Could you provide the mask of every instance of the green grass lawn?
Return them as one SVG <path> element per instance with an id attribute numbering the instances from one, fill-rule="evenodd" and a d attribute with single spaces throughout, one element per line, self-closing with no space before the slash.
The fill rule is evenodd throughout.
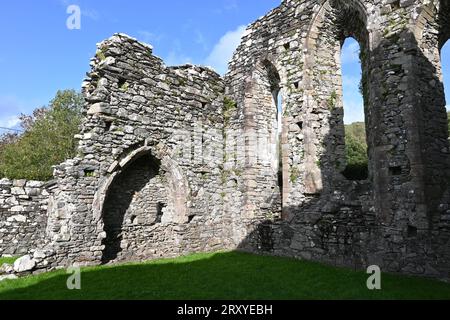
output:
<path id="1" fill-rule="evenodd" d="M 179 300 L 206 299 L 252 299 L 256 300 L 281 299 L 450 299 L 450 284 L 425 279 L 383 274 L 382 279 L 382 291 L 369 291 L 366 286 L 368 274 L 319 264 L 286 258 L 262 256 L 236 252 L 209 254 L 198 254 L 176 259 L 167 259 L 138 264 L 132 264 L 87 268 L 82 270 L 81 280 L 82 290 L 69 291 L 66 287 L 67 276 L 64 270 L 16 280 L 9 280 L 0 283 L 0 299 L 156 299 L 160 300 L 171 299 Z"/>
<path id="2" fill-rule="evenodd" d="M 8 264 L 13 264 L 17 258 L 18 257 L 0 257 L 0 266 L 5 263 Z"/>

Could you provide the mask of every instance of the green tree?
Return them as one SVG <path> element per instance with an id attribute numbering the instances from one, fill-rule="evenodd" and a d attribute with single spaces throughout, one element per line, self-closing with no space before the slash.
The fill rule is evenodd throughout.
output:
<path id="1" fill-rule="evenodd" d="M 73 90 L 67 90 L 63 91 L 58 91 L 55 98 L 51 101 L 47 107 L 36 109 L 31 116 L 21 115 L 21 125 L 25 132 L 11 143 L 5 144 L 0 150 L 0 176 L 12 179 L 47 180 L 52 178 L 53 171 L 52 166 L 56 165 L 67 159 L 74 157 L 76 148 L 76 142 L 74 136 L 78 132 L 81 121 L 81 113 L 83 102 L 82 95 Z"/>
<path id="2" fill-rule="evenodd" d="M 14 132 L 15 133 L 8 132 L 6 133 L 5 133 L 1 136 L 0 137 L 0 154 L 4 147 L 17 141 L 18 137 L 19 137 L 18 133 Z"/>
<path id="3" fill-rule="evenodd" d="M 347 167 L 343 174 L 349 179 L 354 180 L 364 180 L 368 178 L 368 165 L 367 144 L 366 137 L 365 124 L 360 122 L 347 125 L 345 129 L 346 133 L 346 147 Z"/>

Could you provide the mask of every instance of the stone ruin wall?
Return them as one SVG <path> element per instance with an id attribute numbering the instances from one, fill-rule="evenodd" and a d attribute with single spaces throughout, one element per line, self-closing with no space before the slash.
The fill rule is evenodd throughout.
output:
<path id="1" fill-rule="evenodd" d="M 29 249 L 41 247 L 45 242 L 45 231 L 47 223 L 47 208 L 49 193 L 47 186 L 43 182 L 33 181 L 0 179 L 0 256 L 5 255 L 15 256 L 27 254 Z"/>
<path id="2" fill-rule="evenodd" d="M 280 6 L 249 26 L 224 78 L 207 68 L 194 66 L 166 67 L 161 60 L 153 55 L 151 47 L 119 33 L 100 44 L 83 89 L 86 100 L 86 117 L 79 135 L 79 155 L 55 168 L 56 187 L 50 196 L 45 246 L 40 246 L 37 269 L 72 264 L 92 264 L 175 256 L 195 252 L 236 249 L 300 258 L 355 268 L 377 264 L 385 271 L 448 278 L 450 265 L 450 235 L 449 146 L 439 50 L 450 36 L 449 1 L 379 0 L 284 0 Z M 348 181 L 342 173 L 346 169 L 340 50 L 345 38 L 352 36 L 360 43 L 369 159 L 369 178 L 364 181 Z M 278 97 L 282 98 L 283 112 L 280 131 L 277 110 Z"/>
<path id="3" fill-rule="evenodd" d="M 161 60 L 153 55 L 150 47 L 119 33 L 101 44 L 91 64 L 92 70 L 83 86 L 86 102 L 86 116 L 80 135 L 79 157 L 62 164 L 55 170 L 59 187 L 51 201 L 49 225 L 51 243 L 49 248 L 56 249 L 51 263 L 58 265 L 72 262 L 91 263 L 178 256 L 192 252 L 211 251 L 232 248 L 230 222 L 223 215 L 222 171 L 223 165 L 223 96 L 224 84 L 219 75 L 209 69 L 196 66 L 166 67 Z M 199 153 L 203 141 L 205 152 Z"/>
<path id="4" fill-rule="evenodd" d="M 448 1 L 308 1 L 286 0 L 277 8 L 249 27 L 230 65 L 230 70 L 226 77 L 227 91 L 237 102 L 238 107 L 231 123 L 235 128 L 252 132 L 261 125 L 263 92 L 271 92 L 265 82 L 278 82 L 283 101 L 282 165 L 282 219 L 274 219 L 266 215 L 266 204 L 272 198 L 266 197 L 261 202 L 261 193 L 255 193 L 254 185 L 264 189 L 257 181 L 267 172 L 262 164 L 244 166 L 240 183 L 246 187 L 238 206 L 247 208 L 239 229 L 242 235 L 248 235 L 239 247 L 249 250 L 296 257 L 362 269 L 374 263 L 386 271 L 449 277 L 449 218 L 447 189 L 449 178 L 447 119 L 440 68 L 439 50 L 448 38 Z M 348 36 L 355 38 L 361 46 L 366 123 L 369 149 L 369 179 L 365 181 L 348 181 L 342 173 L 346 166 L 340 57 L 340 48 Z M 257 149 L 247 143 L 245 152 L 252 157 Z"/>

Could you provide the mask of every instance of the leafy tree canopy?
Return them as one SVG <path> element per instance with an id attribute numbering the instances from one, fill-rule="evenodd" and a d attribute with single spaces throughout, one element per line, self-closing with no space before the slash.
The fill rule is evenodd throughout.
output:
<path id="1" fill-rule="evenodd" d="M 0 176 L 12 179 L 47 180 L 52 178 L 53 171 L 52 166 L 57 165 L 65 160 L 75 156 L 76 142 L 74 136 L 78 132 L 81 121 L 81 113 L 83 102 L 83 98 L 81 94 L 73 90 L 65 90 L 63 91 L 58 91 L 54 99 L 50 102 L 48 106 L 36 109 L 32 115 L 20 115 L 21 126 L 24 131 L 22 135 L 4 135 L 0 140 Z"/>
<path id="2" fill-rule="evenodd" d="M 351 180 L 364 180 L 368 178 L 368 165 L 367 144 L 366 137 L 365 124 L 361 122 L 350 124 L 345 127 L 346 135 L 346 147 L 347 167 L 344 172 L 344 176 Z"/>

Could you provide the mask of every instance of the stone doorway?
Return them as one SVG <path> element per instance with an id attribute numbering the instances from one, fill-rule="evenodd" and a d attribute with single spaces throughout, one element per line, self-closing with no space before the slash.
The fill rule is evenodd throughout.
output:
<path id="1" fill-rule="evenodd" d="M 127 166 L 116 178 L 111 185 L 106 197 L 103 212 L 104 231 L 106 232 L 106 237 L 103 242 L 105 248 L 103 252 L 102 262 L 105 263 L 129 259 L 139 254 L 140 250 L 140 240 L 145 240 L 151 236 L 150 229 L 156 225 L 162 223 L 164 214 L 167 207 L 167 195 L 165 183 L 165 177 L 161 173 L 161 162 L 149 153 L 142 156 Z"/>

